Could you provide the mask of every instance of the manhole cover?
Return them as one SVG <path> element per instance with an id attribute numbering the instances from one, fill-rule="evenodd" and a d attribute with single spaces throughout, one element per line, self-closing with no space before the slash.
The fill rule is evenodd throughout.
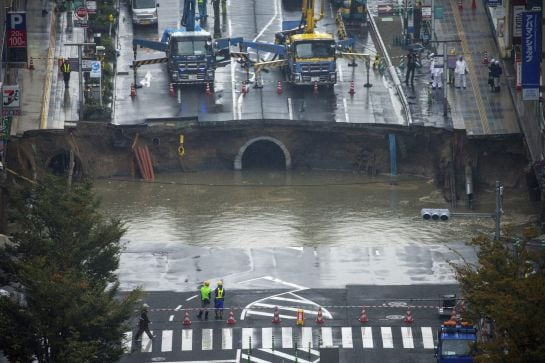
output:
<path id="1" fill-rule="evenodd" d="M 403 315 L 388 315 L 387 314 L 386 319 L 393 320 L 401 320 L 405 318 L 405 316 Z"/>

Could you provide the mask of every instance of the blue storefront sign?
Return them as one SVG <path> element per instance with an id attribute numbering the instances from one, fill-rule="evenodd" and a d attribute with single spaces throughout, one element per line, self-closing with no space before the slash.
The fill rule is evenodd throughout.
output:
<path id="1" fill-rule="evenodd" d="M 541 12 L 523 12 L 522 17 L 522 77 L 523 100 L 539 100 L 540 71 L 541 51 Z"/>

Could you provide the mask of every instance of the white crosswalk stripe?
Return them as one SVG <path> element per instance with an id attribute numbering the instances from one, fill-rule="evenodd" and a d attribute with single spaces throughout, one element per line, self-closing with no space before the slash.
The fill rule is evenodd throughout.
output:
<path id="1" fill-rule="evenodd" d="M 403 347 L 406 349 L 410 348 L 410 349 L 414 348 L 413 336 L 411 327 L 401 327 L 402 339 L 403 343 Z"/>
<path id="2" fill-rule="evenodd" d="M 333 347 L 333 337 L 332 328 L 330 327 L 322 327 L 321 330 L 322 342 L 322 346 L 325 347 Z"/>
<path id="3" fill-rule="evenodd" d="M 363 348 L 368 348 L 372 349 L 374 347 L 372 333 L 372 328 L 370 327 L 363 327 L 361 328 L 362 340 Z"/>
<path id="4" fill-rule="evenodd" d="M 213 348 L 213 329 L 203 329 L 202 332 L 202 350 L 212 350 Z"/>
<path id="5" fill-rule="evenodd" d="M 228 350 L 232 349 L 233 337 L 233 333 L 232 328 L 223 328 L 222 331 L 222 349 L 224 350 Z"/>
<path id="6" fill-rule="evenodd" d="M 188 351 L 192 350 L 192 344 L 193 330 L 191 329 L 183 329 L 182 332 L 182 337 L 181 350 L 184 351 Z"/>
<path id="7" fill-rule="evenodd" d="M 172 351 L 172 341 L 173 331 L 171 330 L 164 330 L 163 332 L 162 330 L 161 350 L 163 352 L 168 352 Z"/>
<path id="8" fill-rule="evenodd" d="M 392 331 L 391 327 L 381 327 L 381 333 L 383 345 L 383 348 L 393 348 L 393 340 Z"/>
<path id="9" fill-rule="evenodd" d="M 435 344 L 432 327 L 372 327 L 364 326 L 355 330 L 351 327 L 283 327 L 273 326 L 275 327 L 251 328 L 210 328 L 202 329 L 200 341 L 193 345 L 194 329 L 181 329 L 181 352 L 194 350 L 211 351 L 215 349 L 228 350 L 240 347 L 245 351 L 251 348 L 266 352 L 277 353 L 279 349 L 292 349 L 296 347 L 304 353 L 311 349 L 312 354 L 318 354 L 318 343 L 323 347 L 333 347 L 338 346 L 344 349 L 354 349 L 354 340 L 359 341 L 360 337 L 363 349 L 392 349 L 396 348 L 409 349 L 434 349 Z M 142 342 L 133 342 L 133 332 L 125 332 L 123 340 L 124 351 L 128 353 L 133 349 L 145 353 L 149 353 L 155 350 L 162 352 L 172 352 L 176 337 L 180 337 L 174 330 L 163 330 L 154 335 L 161 336 L 161 342 L 154 345 L 147 335 L 143 333 Z M 214 342 L 214 330 L 221 332 L 221 342 Z M 382 342 L 374 342 L 373 331 L 377 334 L 376 339 Z M 236 337 L 241 340 L 234 341 Z M 340 335 L 341 340 L 337 340 Z"/>
<path id="10" fill-rule="evenodd" d="M 353 348 L 352 329 L 351 327 L 343 327 L 341 331 L 342 333 L 342 344 L 343 348 Z"/>

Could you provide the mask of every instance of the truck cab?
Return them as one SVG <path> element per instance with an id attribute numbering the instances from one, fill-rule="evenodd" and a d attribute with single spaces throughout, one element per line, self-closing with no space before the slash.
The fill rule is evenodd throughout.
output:
<path id="1" fill-rule="evenodd" d="M 208 83 L 213 84 L 215 76 L 215 68 L 230 62 L 230 59 L 228 50 L 216 50 L 216 46 L 209 32 L 201 31 L 179 31 L 171 33 L 167 42 L 166 52 L 167 60 L 167 68 L 171 82 L 178 85 L 183 84 L 199 84 Z"/>
<path id="2" fill-rule="evenodd" d="M 153 25 L 158 23 L 158 17 L 157 8 L 159 5 L 156 0 L 130 0 L 130 8 L 132 16 L 132 20 L 133 24 L 138 25 Z"/>
<path id="3" fill-rule="evenodd" d="M 456 321 L 449 321 L 442 324 L 438 332 L 438 344 L 436 350 L 437 363 L 473 363 L 474 361 L 472 354 L 473 345 L 477 340 L 477 329 L 469 324 L 463 323 L 458 324 Z"/>
<path id="4" fill-rule="evenodd" d="M 321 33 L 316 33 L 312 34 L 299 34 L 291 35 L 287 43 L 287 48 L 288 74 L 289 80 L 295 84 L 303 84 L 312 85 L 315 83 L 319 85 L 333 85 L 337 82 L 336 57 L 336 43 L 332 35 Z"/>

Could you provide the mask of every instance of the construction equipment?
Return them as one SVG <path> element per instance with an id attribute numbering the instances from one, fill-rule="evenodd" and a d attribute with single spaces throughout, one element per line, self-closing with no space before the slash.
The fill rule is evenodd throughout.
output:
<path id="1" fill-rule="evenodd" d="M 449 294 L 445 295 L 442 295 L 438 310 L 439 316 L 443 318 L 445 317 L 449 317 L 451 316 L 453 311 L 455 310 L 457 302 L 455 294 Z"/>
<path id="2" fill-rule="evenodd" d="M 470 363 L 474 362 L 473 358 L 471 354 L 473 344 L 477 342 L 477 329 L 469 323 L 461 323 L 459 324 L 453 321 L 448 321 L 443 323 L 438 331 L 437 346 L 435 354 L 438 363 Z"/>
<path id="3" fill-rule="evenodd" d="M 136 69 L 142 65 L 153 63 L 167 63 L 167 69 L 169 77 L 169 82 L 176 86 L 191 84 L 204 84 L 209 83 L 213 88 L 216 68 L 224 66 L 230 63 L 230 55 L 229 48 L 232 43 L 242 39 L 219 39 L 213 40 L 210 33 L 202 29 L 196 21 L 196 0 L 184 0 L 184 8 L 181 23 L 182 27 L 178 29 L 165 29 L 160 42 L 141 39 L 133 39 L 134 60 L 132 67 L 135 71 L 135 84 L 136 82 Z M 137 46 L 144 47 L 164 52 L 167 57 L 159 59 L 136 61 Z"/>
<path id="4" fill-rule="evenodd" d="M 253 63 L 254 70 L 280 67 L 287 82 L 296 85 L 327 85 L 331 87 L 337 82 L 337 74 L 336 61 L 339 51 L 348 49 L 354 43 L 353 39 L 335 40 L 333 34 L 316 32 L 316 23 L 324 17 L 324 0 L 321 1 L 320 14 L 315 18 L 315 0 L 302 0 L 302 15 L 300 20 L 292 21 L 284 21 L 282 25 L 282 31 L 275 33 L 275 44 L 256 42 L 241 41 L 240 45 L 242 49 L 252 48 L 258 51 L 264 51 L 274 54 L 273 61 L 260 61 Z"/>

